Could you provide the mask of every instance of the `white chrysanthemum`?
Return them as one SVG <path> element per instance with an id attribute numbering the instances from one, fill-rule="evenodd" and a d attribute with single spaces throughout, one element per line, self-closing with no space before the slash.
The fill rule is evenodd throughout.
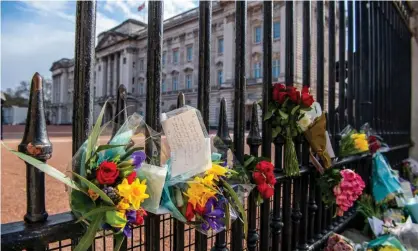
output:
<path id="1" fill-rule="evenodd" d="M 312 123 L 312 120 L 311 116 L 306 113 L 304 113 L 303 117 L 298 121 L 297 122 L 298 126 L 300 127 L 302 131 L 306 131 L 311 123 Z"/>

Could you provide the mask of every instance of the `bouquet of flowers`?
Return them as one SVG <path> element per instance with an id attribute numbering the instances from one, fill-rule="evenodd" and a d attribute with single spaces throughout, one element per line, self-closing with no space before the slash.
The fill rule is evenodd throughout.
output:
<path id="1" fill-rule="evenodd" d="M 378 135 L 370 126 L 368 123 L 365 123 L 360 129 L 360 131 L 366 134 L 368 142 L 369 148 L 369 150 L 371 154 L 375 154 L 378 151 L 383 152 L 381 151 L 385 151 L 389 148 L 388 145 L 383 142 L 383 138 Z"/>
<path id="2" fill-rule="evenodd" d="M 349 125 L 345 127 L 341 133 L 342 139 L 341 137 L 340 146 L 340 157 L 345 157 L 356 154 L 368 152 L 369 151 L 369 147 L 366 134 L 364 133 L 359 133 Z"/>
<path id="3" fill-rule="evenodd" d="M 244 232 L 247 232 L 246 216 L 243 204 L 244 193 L 251 191 L 251 186 L 247 186 L 249 181 L 240 165 L 233 164 L 233 158 L 226 147 L 222 147 L 221 154 L 211 150 L 211 140 L 202 121 L 199 111 L 191 107 L 186 106 L 162 115 L 162 124 L 167 140 L 170 155 L 167 162 L 168 172 L 161 203 L 161 207 L 169 212 L 172 216 L 180 221 L 193 225 L 200 232 L 207 234 L 211 231 L 217 233 L 228 228 L 230 221 L 240 218 L 244 224 Z M 216 139 L 217 145 L 220 139 Z"/>
<path id="4" fill-rule="evenodd" d="M 377 238 L 369 242 L 367 246 L 367 251 L 406 251 L 406 249 L 400 242 L 397 238 L 391 235 L 385 235 Z"/>
<path id="5" fill-rule="evenodd" d="M 365 188 L 365 184 L 361 177 L 356 173 L 349 169 L 340 170 L 336 169 L 330 169 L 326 170 L 319 180 L 319 185 L 321 188 L 322 198 L 323 202 L 329 205 L 337 204 L 336 216 L 343 216 L 344 212 L 348 210 L 354 203 L 362 193 L 363 189 Z"/>
<path id="6" fill-rule="evenodd" d="M 264 158 L 257 157 L 250 155 L 244 155 L 244 167 L 248 174 L 252 179 L 255 184 L 258 191 L 257 202 L 262 203 L 264 199 L 270 199 L 274 194 L 274 186 L 276 183 L 276 178 L 274 172 L 274 167 L 272 163 L 268 159 Z"/>
<path id="7" fill-rule="evenodd" d="M 389 163 L 383 155 L 379 152 L 374 154 L 372 161 L 372 172 L 373 196 L 377 203 L 380 203 L 384 201 L 389 198 L 392 199 L 396 196 L 394 195 L 401 193 L 402 191 L 401 185 L 396 174 L 392 169 Z"/>
<path id="8" fill-rule="evenodd" d="M 80 240 L 75 250 L 87 250 L 94 240 L 95 234 L 100 228 L 113 231 L 115 235 L 115 250 L 118 250 L 125 237 L 130 236 L 133 225 L 139 225 L 143 223 L 146 212 L 141 205 L 148 200 L 160 200 L 160 197 L 150 197 L 148 190 L 148 178 L 139 178 L 140 169 L 150 166 L 145 163 L 146 156 L 141 147 L 135 144 L 133 140 L 134 136 L 142 137 L 145 127 L 142 117 L 136 114 L 132 115 L 113 137 L 108 144 L 99 144 L 99 137 L 111 123 L 109 122 L 100 127 L 105 109 L 105 104 L 87 140 L 80 148 L 73 158 L 70 165 L 72 172 L 72 178 L 66 175 L 55 168 L 22 153 L 11 150 L 17 156 L 40 170 L 62 182 L 70 188 L 70 204 L 72 211 L 76 217 L 88 227 L 85 234 Z M 153 181 L 158 179 L 152 175 L 146 176 Z M 165 183 L 161 183 L 161 190 Z"/>
<path id="9" fill-rule="evenodd" d="M 299 176 L 299 167 L 296 155 L 295 147 L 293 142 L 293 138 L 299 135 L 310 125 L 311 121 L 309 117 L 304 115 L 306 112 L 311 110 L 311 106 L 314 102 L 313 96 L 309 92 L 309 86 L 304 86 L 301 92 L 292 86 L 286 86 L 282 84 L 275 84 L 273 87 L 273 100 L 269 105 L 268 111 L 264 116 L 264 120 L 270 121 L 272 125 L 272 137 L 276 139 L 279 135 L 284 138 L 284 145 L 285 149 L 284 158 L 284 172 L 286 176 Z"/>
<path id="10" fill-rule="evenodd" d="M 332 233 L 328 239 L 327 244 L 327 245 L 324 250 L 325 251 L 354 251 L 354 243 L 350 240 L 341 235 L 333 233 L 333 235 Z"/>

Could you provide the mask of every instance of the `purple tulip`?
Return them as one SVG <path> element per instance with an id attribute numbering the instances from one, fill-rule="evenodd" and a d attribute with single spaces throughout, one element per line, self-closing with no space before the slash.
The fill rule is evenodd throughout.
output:
<path id="1" fill-rule="evenodd" d="M 133 153 L 132 154 L 131 156 L 133 160 L 133 165 L 134 165 L 136 169 L 140 168 L 142 164 L 146 159 L 146 156 L 144 152 L 142 151 L 137 151 Z"/>

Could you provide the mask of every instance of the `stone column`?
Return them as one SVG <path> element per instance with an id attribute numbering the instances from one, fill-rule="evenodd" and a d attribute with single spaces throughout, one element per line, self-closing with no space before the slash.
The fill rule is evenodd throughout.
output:
<path id="1" fill-rule="evenodd" d="M 112 72 L 112 66 L 111 61 L 112 63 L 111 56 L 112 55 L 108 55 L 107 60 L 107 96 L 110 96 L 112 92 L 111 91 L 111 87 L 112 85 L 111 86 L 112 78 L 111 80 Z"/>
<path id="2" fill-rule="evenodd" d="M 107 92 L 107 57 L 102 57 L 101 60 L 102 61 L 101 66 L 101 73 L 102 75 L 100 84 L 102 89 L 101 95 L 102 97 L 106 96 Z"/>
<path id="3" fill-rule="evenodd" d="M 118 64 L 119 60 L 118 53 L 114 53 L 113 70 L 113 87 L 111 91 L 112 95 L 116 95 L 116 93 L 118 86 L 118 68 Z"/>

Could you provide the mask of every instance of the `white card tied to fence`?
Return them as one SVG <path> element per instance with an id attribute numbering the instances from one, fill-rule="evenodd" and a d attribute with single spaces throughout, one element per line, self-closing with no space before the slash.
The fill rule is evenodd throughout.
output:
<path id="1" fill-rule="evenodd" d="M 171 150 L 171 177 L 175 177 L 183 174 L 190 173 L 197 174 L 203 172 L 211 167 L 211 147 L 209 138 L 205 138 L 203 130 L 196 112 L 196 110 L 192 109 L 162 121 L 162 126 Z"/>

